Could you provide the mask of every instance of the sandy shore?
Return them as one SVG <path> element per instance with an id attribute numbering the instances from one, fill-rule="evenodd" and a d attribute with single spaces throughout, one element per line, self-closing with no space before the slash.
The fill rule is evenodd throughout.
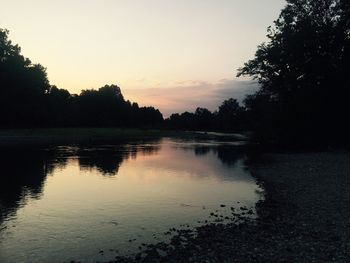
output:
<path id="1" fill-rule="evenodd" d="M 350 262 L 350 153 L 332 153 L 272 154 L 264 155 L 260 162 L 252 164 L 252 172 L 265 189 L 265 200 L 257 204 L 258 220 L 245 219 L 240 225 L 234 223 L 225 225 L 213 224 L 200 227 L 193 231 L 178 231 L 169 245 L 162 243 L 155 245 L 151 245 L 134 257 L 128 258 L 116 258 L 116 262 Z M 237 215 L 236 219 L 244 217 L 244 215 Z M 241 212 L 245 213 L 244 208 Z"/>

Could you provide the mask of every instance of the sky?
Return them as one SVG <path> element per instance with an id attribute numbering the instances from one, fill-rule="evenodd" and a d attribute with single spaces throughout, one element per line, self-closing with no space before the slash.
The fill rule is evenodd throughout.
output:
<path id="1" fill-rule="evenodd" d="M 173 112 L 193 111 L 197 107 L 206 107 L 213 111 L 224 99 L 231 97 L 243 98 L 244 94 L 254 91 L 258 86 L 247 79 L 236 79 L 237 69 L 254 56 L 257 45 L 266 40 L 266 30 L 278 16 L 285 3 L 283 0 L 122 0 L 0 0 L 0 28 L 10 29 L 10 39 L 21 46 L 23 55 L 31 59 L 33 63 L 39 63 L 46 67 L 50 83 L 78 94 L 83 89 L 96 89 L 107 84 L 116 84 L 120 86 L 125 98 L 143 105 L 151 105 L 160 109 L 166 117 Z"/>

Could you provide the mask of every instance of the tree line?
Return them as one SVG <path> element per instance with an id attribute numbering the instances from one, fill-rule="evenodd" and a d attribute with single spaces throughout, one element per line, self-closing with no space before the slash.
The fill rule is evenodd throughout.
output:
<path id="1" fill-rule="evenodd" d="M 38 64 L 32 64 L 30 60 L 20 55 L 20 48 L 8 41 L 8 31 L 0 29 L 0 101 L 1 127 L 54 126 L 155 126 L 176 129 L 228 131 L 251 131 L 254 140 L 265 143 L 313 144 L 350 142 L 350 106 L 348 102 L 350 97 L 350 0 L 287 0 L 285 6 L 272 26 L 268 28 L 267 41 L 258 46 L 255 57 L 238 70 L 238 76 L 248 76 L 258 81 L 260 88 L 256 93 L 247 96 L 241 105 L 233 98 L 225 100 L 216 111 L 212 112 L 204 108 L 197 108 L 194 113 L 186 112 L 172 115 L 164 121 L 160 112 L 152 107 L 142 107 L 124 100 L 119 87 L 114 85 L 102 87 L 98 90 L 84 90 L 78 95 L 72 95 L 67 91 L 50 85 L 44 68 Z"/>
<path id="2" fill-rule="evenodd" d="M 13 44 L 8 38 L 8 30 L 0 29 L 0 117 L 1 115 L 0 127 L 5 128 L 40 127 L 73 127 L 77 126 L 96 127 L 153 127 L 163 123 L 163 117 L 159 110 L 152 107 L 139 107 L 137 103 L 132 103 L 124 99 L 119 87 L 115 85 L 107 85 L 96 90 L 84 90 L 78 95 L 72 94 L 68 91 L 64 89 L 60 89 L 55 86 L 50 85 L 45 68 L 39 64 L 34 64 L 27 58 L 21 55 L 21 50 L 19 46 Z"/>
<path id="3" fill-rule="evenodd" d="M 151 127 L 187 130 L 214 130 L 229 131 L 242 129 L 242 118 L 244 110 L 235 99 L 229 99 L 223 102 L 218 111 L 211 113 L 208 109 L 198 108 L 195 113 L 172 114 L 170 118 L 164 120 L 159 110 L 152 107 L 139 107 L 137 103 L 132 103 L 124 99 L 120 88 L 116 85 L 106 85 L 96 90 L 82 90 L 79 95 L 71 94 L 68 90 L 62 89 L 50 84 L 44 67 L 39 64 L 33 64 L 29 59 L 22 56 L 20 46 L 12 44 L 8 37 L 8 30 L 0 29 L 0 110 L 1 118 L 0 127 L 7 128 L 38 127 Z"/>
<path id="4" fill-rule="evenodd" d="M 247 116 L 245 108 L 239 104 L 239 102 L 235 99 L 231 98 L 226 100 L 220 105 L 216 111 L 212 112 L 208 109 L 199 107 L 193 112 L 175 113 L 165 120 L 164 125 L 166 128 L 175 129 L 196 130 L 199 131 L 211 131 L 234 132 L 241 132 L 246 130 L 249 128 L 246 124 L 246 118 Z"/>

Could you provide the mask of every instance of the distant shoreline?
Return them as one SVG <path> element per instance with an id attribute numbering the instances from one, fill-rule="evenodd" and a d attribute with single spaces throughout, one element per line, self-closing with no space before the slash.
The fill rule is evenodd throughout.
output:
<path id="1" fill-rule="evenodd" d="M 208 132 L 186 131 L 166 130 L 156 129 L 117 128 L 40 128 L 36 129 L 0 129 L 0 146 L 40 145 L 51 145 L 74 144 L 87 143 L 96 144 L 103 143 L 101 144 L 109 143 L 107 144 L 119 143 L 128 140 L 142 140 L 155 139 L 165 137 L 175 137 L 187 139 L 213 139 L 222 138 L 229 141 L 243 141 L 247 140 L 247 137 L 239 134 L 227 133 L 216 133 Z"/>

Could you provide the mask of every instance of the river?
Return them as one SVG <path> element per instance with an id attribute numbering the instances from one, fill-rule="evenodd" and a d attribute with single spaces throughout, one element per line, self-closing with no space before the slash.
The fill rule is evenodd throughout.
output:
<path id="1" fill-rule="evenodd" d="M 112 145 L 64 146 L 35 149 L 14 148 L 1 151 L 0 200 L 0 262 L 69 262 L 73 260 L 85 262 L 91 262 L 112 260 L 115 256 L 132 254 L 138 251 L 143 243 L 153 243 L 169 239 L 168 228 L 192 228 L 206 223 L 229 220 L 231 207 L 238 208 L 242 206 L 253 208 L 260 197 L 260 190 L 245 164 L 245 154 L 237 148 L 237 143 L 214 141 L 201 141 L 161 138 L 156 140 L 129 142 Z M 212 211 L 221 215 L 216 217 L 211 215 Z"/>

